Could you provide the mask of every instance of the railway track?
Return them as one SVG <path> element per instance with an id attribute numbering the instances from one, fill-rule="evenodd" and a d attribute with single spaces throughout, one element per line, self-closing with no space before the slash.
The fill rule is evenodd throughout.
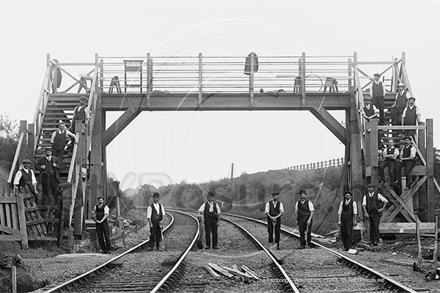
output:
<path id="1" fill-rule="evenodd" d="M 162 248 L 158 251 L 146 251 L 148 240 L 142 242 L 121 254 L 116 256 L 99 266 L 74 278 L 41 292 L 49 293 L 55 292 L 156 292 L 170 290 L 177 282 L 182 275 L 185 269 L 185 264 L 184 260 L 190 250 L 193 246 L 198 235 L 198 220 L 193 216 L 184 212 L 172 211 L 174 212 L 167 211 L 168 215 L 173 215 L 169 225 L 164 228 L 164 240 L 162 243 Z M 186 232 L 181 234 L 183 228 Z"/>
<path id="2" fill-rule="evenodd" d="M 280 242 L 281 250 L 277 250 L 275 254 L 278 258 L 288 275 L 300 292 L 379 292 L 417 292 L 410 288 L 346 256 L 327 248 L 312 240 L 315 249 L 309 249 L 299 250 L 299 235 L 282 228 L 281 240 Z M 265 222 L 241 216 L 228 214 L 223 214 L 223 219 L 229 219 L 251 231 L 254 237 L 263 243 L 267 243 L 267 230 Z M 270 245 L 269 250 L 276 248 Z M 278 280 L 281 282 L 286 282 L 286 280 Z"/>

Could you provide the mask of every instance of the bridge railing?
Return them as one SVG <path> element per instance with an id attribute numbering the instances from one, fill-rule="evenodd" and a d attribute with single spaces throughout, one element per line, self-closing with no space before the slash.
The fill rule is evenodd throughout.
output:
<path id="1" fill-rule="evenodd" d="M 158 91 L 162 92 L 179 93 L 243 93 L 276 92 L 283 91 L 287 93 L 322 92 L 330 90 L 329 78 L 337 81 L 337 86 L 331 89 L 341 92 L 349 91 L 352 81 L 352 75 L 348 60 L 349 56 L 333 56 L 327 57 L 302 55 L 298 56 L 259 56 L 255 55 L 243 56 L 203 56 L 200 52 L 199 56 L 153 56 L 149 55 L 141 57 L 99 57 L 101 66 L 101 87 L 104 93 L 144 93 Z M 304 76 L 304 88 L 301 83 L 301 76 Z M 326 80 L 328 85 L 326 90 Z"/>
<path id="2" fill-rule="evenodd" d="M 345 162 L 344 158 L 336 158 L 338 159 L 333 159 L 324 161 L 306 164 L 302 164 L 294 166 L 288 167 L 287 166 L 286 170 L 305 170 L 320 169 L 332 167 L 342 166 L 346 163 Z"/>

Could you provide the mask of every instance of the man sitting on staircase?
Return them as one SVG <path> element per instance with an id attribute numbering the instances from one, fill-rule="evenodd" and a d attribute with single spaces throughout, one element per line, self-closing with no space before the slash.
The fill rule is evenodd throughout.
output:
<path id="1" fill-rule="evenodd" d="M 74 143 L 76 136 L 67 129 L 65 124 L 61 119 L 59 122 L 59 129 L 53 132 L 52 136 L 50 141 L 52 145 L 52 152 L 53 156 L 57 157 L 61 163 L 63 162 L 64 152 L 67 143 L 67 139 L 69 137 Z"/>

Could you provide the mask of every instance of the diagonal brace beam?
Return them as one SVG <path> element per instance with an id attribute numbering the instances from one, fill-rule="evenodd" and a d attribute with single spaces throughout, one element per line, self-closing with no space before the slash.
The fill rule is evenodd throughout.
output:
<path id="1" fill-rule="evenodd" d="M 102 137 L 102 143 L 103 147 L 107 146 L 110 142 L 130 124 L 142 111 L 142 109 L 140 105 L 134 108 L 130 106 L 108 129 L 103 132 Z M 140 104 L 141 104 L 143 99 L 142 99 Z"/>
<path id="2" fill-rule="evenodd" d="M 323 107 L 314 107 L 309 109 L 311 113 L 329 129 L 344 145 L 346 145 L 350 142 L 350 138 L 346 136 L 346 131 L 344 127 Z"/>

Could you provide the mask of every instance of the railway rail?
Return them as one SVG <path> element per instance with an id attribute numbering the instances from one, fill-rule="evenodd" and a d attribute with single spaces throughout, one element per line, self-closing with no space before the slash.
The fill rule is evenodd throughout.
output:
<path id="1" fill-rule="evenodd" d="M 300 292 L 369 292 L 373 291 L 388 292 L 417 292 L 412 289 L 383 274 L 333 250 L 329 249 L 315 241 L 311 241 L 315 249 L 298 250 L 299 242 L 299 235 L 282 228 L 281 250 L 272 253 L 278 257 L 288 275 Z M 263 243 L 267 243 L 267 235 L 266 222 L 242 216 L 230 214 L 223 214 L 223 219 L 231 218 L 236 223 L 251 231 L 256 239 Z M 271 251 L 276 247 L 270 245 L 269 250 Z"/>
<path id="2" fill-rule="evenodd" d="M 59 285 L 56 285 L 44 291 L 36 291 L 45 293 L 60 292 L 104 292 L 108 293 L 113 292 L 157 292 L 171 289 L 184 272 L 185 266 L 184 260 L 193 246 L 198 236 L 198 227 L 199 223 L 195 217 L 187 213 L 176 211 L 167 211 L 167 215 L 171 215 L 172 219 L 168 225 L 164 228 L 164 238 L 161 251 L 147 251 L 148 239 L 136 245 L 130 249 L 116 256 L 99 266 Z M 187 233 L 181 233 L 183 225 Z"/>

